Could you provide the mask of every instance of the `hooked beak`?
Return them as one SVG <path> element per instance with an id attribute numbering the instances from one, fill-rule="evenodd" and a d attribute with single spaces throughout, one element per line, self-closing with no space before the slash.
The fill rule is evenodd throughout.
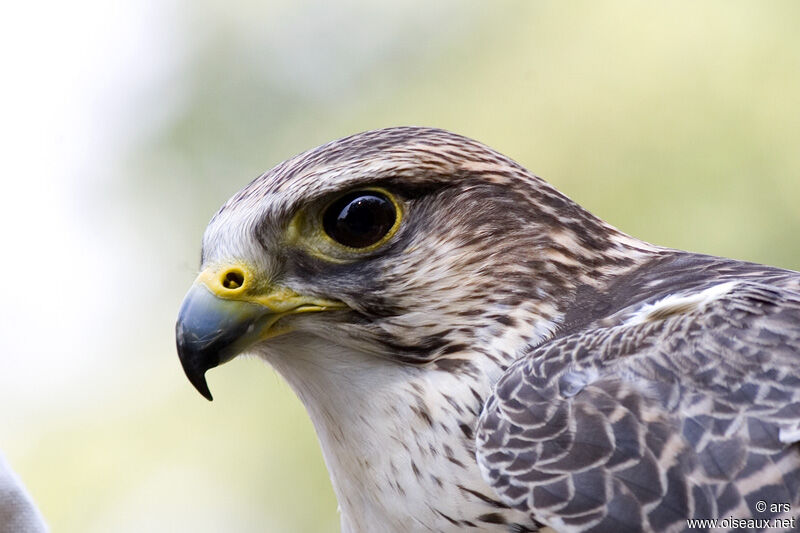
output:
<path id="1" fill-rule="evenodd" d="M 208 400 L 213 400 L 205 376 L 206 371 L 230 360 L 258 342 L 291 330 L 276 324 L 282 317 L 292 314 L 342 308 L 344 303 L 313 297 L 306 297 L 286 288 L 257 282 L 252 269 L 240 262 L 209 267 L 200 274 L 187 294 L 181 306 L 176 326 L 176 338 L 178 354 L 185 373 L 192 385 Z"/>

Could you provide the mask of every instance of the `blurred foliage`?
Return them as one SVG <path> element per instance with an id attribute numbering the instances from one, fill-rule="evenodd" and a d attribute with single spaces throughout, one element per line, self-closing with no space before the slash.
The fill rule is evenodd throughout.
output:
<path id="1" fill-rule="evenodd" d="M 105 206 L 94 214 L 125 228 L 126 259 L 140 275 L 126 321 L 133 329 L 117 341 L 120 372 L 115 387 L 75 410 L 54 407 L 41 421 L 31 421 L 25 436 L 6 444 L 55 531 L 338 531 L 336 504 L 310 423 L 296 398 L 272 371 L 257 361 L 238 361 L 209 374 L 216 401 L 208 405 L 184 382 L 173 350 L 172 327 L 180 299 L 194 276 L 203 229 L 216 208 L 252 178 L 293 154 L 356 131 L 405 124 L 437 126 L 474 137 L 519 161 L 601 217 L 633 235 L 663 245 L 800 269 L 800 149 L 800 5 L 795 2 L 592 2 L 460 1 L 385 3 L 291 1 L 221 5 L 207 1 L 182 4 L 174 35 L 188 50 L 168 80 L 149 98 L 167 102 L 166 118 L 117 165 L 117 178 L 82 193 L 85 202 Z M 105 222 L 87 219 L 87 225 L 100 232 Z"/>

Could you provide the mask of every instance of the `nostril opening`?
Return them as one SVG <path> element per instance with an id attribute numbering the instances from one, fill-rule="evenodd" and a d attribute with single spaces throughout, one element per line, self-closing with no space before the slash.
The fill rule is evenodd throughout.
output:
<path id="1" fill-rule="evenodd" d="M 228 289 L 233 290 L 240 288 L 244 283 L 244 276 L 242 272 L 237 270 L 230 270 L 223 275 L 222 280 L 222 286 Z"/>

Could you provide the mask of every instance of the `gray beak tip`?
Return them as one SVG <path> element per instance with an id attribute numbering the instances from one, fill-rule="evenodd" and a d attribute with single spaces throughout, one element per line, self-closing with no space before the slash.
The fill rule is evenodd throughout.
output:
<path id="1" fill-rule="evenodd" d="M 254 329 L 254 324 L 267 312 L 264 307 L 249 303 L 218 298 L 203 284 L 195 284 L 188 292 L 181 307 L 176 325 L 176 339 L 178 355 L 187 378 L 200 394 L 211 402 L 212 398 L 205 376 L 206 371 L 232 359 L 247 345 L 248 334 Z"/>
<path id="2" fill-rule="evenodd" d="M 214 401 L 205 377 L 207 369 L 217 365 L 207 366 L 208 361 L 203 359 L 198 360 L 198 358 L 192 356 L 191 350 L 187 349 L 187 345 L 183 343 L 179 335 L 177 346 L 181 363 L 185 374 L 189 381 L 199 393 L 209 401 Z"/>
<path id="3" fill-rule="evenodd" d="M 186 374 L 190 382 L 200 394 L 204 397 L 209 401 L 213 401 L 213 397 L 208 386 L 204 373 L 198 372 L 193 374 L 193 375 L 186 371 Z"/>

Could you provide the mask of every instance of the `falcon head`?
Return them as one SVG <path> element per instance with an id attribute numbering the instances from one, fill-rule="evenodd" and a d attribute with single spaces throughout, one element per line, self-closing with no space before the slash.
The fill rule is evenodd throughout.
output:
<path id="1" fill-rule="evenodd" d="M 512 358 L 512 353 L 550 333 L 558 322 L 562 307 L 576 285 L 597 279 L 609 265 L 630 261 L 630 254 L 614 253 L 624 245 L 626 237 L 587 212 L 511 160 L 475 141 L 437 129 L 405 127 L 361 133 L 317 148 L 290 159 L 256 179 L 228 201 L 212 219 L 204 235 L 201 272 L 183 302 L 177 325 L 177 344 L 182 365 L 191 383 L 207 398 L 211 399 L 204 372 L 244 352 L 257 353 L 282 371 L 301 358 L 334 358 L 355 353 L 366 363 L 448 368 L 469 366 L 476 357 Z M 340 362 L 335 371 L 353 372 L 357 365 Z M 301 349 L 313 339 L 315 348 Z"/>

